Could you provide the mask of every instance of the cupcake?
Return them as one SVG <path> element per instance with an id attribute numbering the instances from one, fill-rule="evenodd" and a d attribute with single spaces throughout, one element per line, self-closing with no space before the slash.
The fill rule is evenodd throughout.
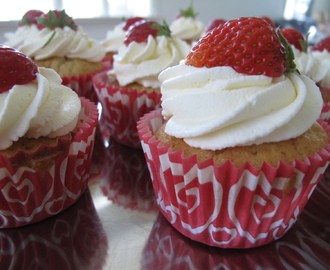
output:
<path id="1" fill-rule="evenodd" d="M 297 73 L 293 62 L 286 57 L 286 48 L 282 46 L 273 28 L 261 18 L 248 17 L 229 21 L 210 32 L 193 47 L 185 60 L 178 65 L 167 69 L 160 74 L 162 101 L 162 109 L 157 109 L 141 118 L 138 124 L 138 130 L 153 181 L 153 185 L 160 210 L 169 222 L 180 232 L 190 238 L 208 245 L 226 248 L 248 248 L 264 245 L 283 236 L 295 222 L 329 162 L 330 154 L 329 135 L 330 131 L 327 123 L 318 120 L 323 102 L 319 89 L 311 79 Z"/>
<path id="2" fill-rule="evenodd" d="M 0 92 L 1 99 L 0 114 L 0 178 L 1 182 L 0 205 L 0 228 L 16 227 L 33 223 L 54 215 L 69 207 L 79 198 L 86 188 L 94 143 L 94 139 L 98 116 L 96 105 L 85 98 L 79 98 L 77 94 L 69 88 L 61 84 L 61 78 L 54 70 L 35 66 L 34 62 L 26 56 L 18 51 L 7 46 L 0 45 L 0 60 L 2 68 L 0 79 L 1 83 Z"/>
<path id="3" fill-rule="evenodd" d="M 1 230 L 0 235 L 1 269 L 21 269 L 24 263 L 24 269 L 89 269 L 102 270 L 105 264 L 107 255 L 108 244 L 105 232 L 95 208 L 88 188 L 82 195 L 75 205 L 56 216 L 40 222 L 19 228 Z"/>
<path id="4" fill-rule="evenodd" d="M 62 83 L 77 92 L 79 96 L 85 97 L 93 101 L 97 101 L 92 82 L 92 76 L 105 68 L 102 61 L 105 55 L 104 49 L 100 43 L 90 38 L 84 31 L 82 27 L 76 25 L 72 18 L 63 11 L 52 10 L 45 14 L 34 19 L 38 22 L 29 27 L 34 29 L 24 36 L 24 41 L 20 45 L 16 40 L 21 40 L 23 31 L 20 26 L 15 33 L 5 35 L 11 38 L 4 43 L 17 49 L 34 60 L 36 64 L 40 67 L 52 68 L 60 75 L 63 81 Z"/>
<path id="5" fill-rule="evenodd" d="M 191 45 L 202 37 L 206 28 L 203 22 L 197 19 L 198 13 L 196 13 L 192 6 L 192 5 L 185 10 L 180 10 L 180 12 L 175 18 L 170 25 L 170 29 L 173 37 L 181 39 L 185 41 L 189 44 Z"/>
<path id="6" fill-rule="evenodd" d="M 101 43 L 104 48 L 106 53 L 105 57 L 103 61 L 110 68 L 111 68 L 113 63 L 113 55 L 118 53 L 118 51 L 119 47 L 123 45 L 126 34 L 126 33 L 130 27 L 131 26 L 136 23 L 145 19 L 141 17 L 132 17 L 125 20 L 118 24 L 112 29 L 107 32 L 106 37 Z"/>
<path id="7" fill-rule="evenodd" d="M 330 81 L 329 73 L 330 69 L 330 59 L 323 56 L 318 52 L 313 52 L 308 46 L 307 41 L 299 31 L 295 29 L 289 28 L 279 30 L 285 38 L 292 46 L 294 56 L 297 69 L 301 74 L 309 77 L 316 82 L 320 89 L 322 96 L 324 102 L 320 117 L 322 119 L 328 121 L 330 120 L 330 87 L 326 87 L 329 85 Z"/>
<path id="8" fill-rule="evenodd" d="M 101 72 L 93 77 L 94 86 L 99 100 L 102 105 L 102 113 L 100 121 L 100 128 L 105 139 L 108 141 L 110 136 L 119 143 L 135 148 L 141 148 L 139 137 L 136 128 L 137 120 L 146 113 L 158 107 L 160 103 L 160 93 L 158 77 L 159 73 L 166 68 L 178 64 L 183 59 L 189 50 L 189 45 L 182 40 L 170 37 L 170 32 L 166 23 L 161 25 L 153 21 L 144 21 L 133 26 L 128 32 L 123 45 L 119 49 L 118 54 L 114 55 L 114 59 L 113 68 L 108 71 Z"/>

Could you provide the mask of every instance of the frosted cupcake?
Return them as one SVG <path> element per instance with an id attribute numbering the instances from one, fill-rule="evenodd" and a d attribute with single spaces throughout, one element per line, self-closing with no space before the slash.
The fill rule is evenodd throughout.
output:
<path id="1" fill-rule="evenodd" d="M 72 18 L 67 15 L 64 10 L 60 11 L 55 10 L 36 18 L 37 24 L 31 26 L 34 30 L 30 32 L 24 39 L 23 43 L 18 43 L 17 40 L 21 40 L 21 30 L 20 26 L 15 33 L 7 34 L 10 40 L 4 41 L 6 45 L 13 47 L 17 49 L 34 60 L 37 65 L 41 67 L 52 68 L 60 75 L 63 81 L 62 83 L 77 92 L 79 96 L 85 97 L 96 102 L 96 97 L 91 78 L 95 73 L 100 71 L 105 68 L 101 61 L 105 55 L 104 49 L 99 42 L 90 38 L 81 27 L 76 25 Z"/>
<path id="2" fill-rule="evenodd" d="M 228 248 L 249 248 L 263 245 L 282 237 L 295 222 L 329 162 L 329 127 L 325 122 L 317 123 L 322 108 L 323 102 L 318 88 L 312 80 L 295 72 L 294 62 L 286 57 L 287 44 L 283 47 L 272 27 L 262 19 L 253 17 L 232 20 L 216 28 L 201 39 L 182 62 L 178 65 L 167 69 L 160 74 L 162 98 L 162 108 L 143 116 L 137 125 L 142 144 L 152 177 L 154 189 L 161 212 L 176 229 L 191 239 L 213 246 Z"/>
<path id="3" fill-rule="evenodd" d="M 170 25 L 170 29 L 173 37 L 181 39 L 185 41 L 191 45 L 202 37 L 206 27 L 205 26 L 203 22 L 197 19 L 198 13 L 195 12 L 192 6 L 190 6 L 185 10 L 180 10 L 180 14 L 176 16 L 176 17 Z"/>
<path id="4" fill-rule="evenodd" d="M 69 88 L 61 84 L 61 77 L 53 70 L 36 66 L 30 59 L 18 51 L 6 46 L 0 45 L 0 62 L 2 67 L 0 95 L 0 178 L 2 185 L 0 196 L 0 228 L 16 227 L 36 222 L 59 213 L 74 203 L 86 189 L 90 166 L 98 115 L 96 105 L 84 98 L 79 98 L 76 93 Z"/>
<path id="5" fill-rule="evenodd" d="M 114 55 L 114 61 L 112 70 L 99 73 L 93 79 L 95 89 L 102 106 L 102 117 L 100 123 L 100 127 L 106 140 L 109 140 L 110 136 L 118 142 L 125 145 L 136 148 L 141 148 L 140 141 L 137 133 L 136 126 L 137 120 L 146 113 L 158 107 L 160 103 L 160 93 L 158 77 L 159 73 L 166 68 L 178 64 L 183 59 L 189 50 L 189 45 L 180 39 L 172 38 L 169 30 L 166 24 L 163 26 L 153 21 L 144 21 L 135 25 L 129 30 L 123 45 L 119 49 L 118 54 Z"/>

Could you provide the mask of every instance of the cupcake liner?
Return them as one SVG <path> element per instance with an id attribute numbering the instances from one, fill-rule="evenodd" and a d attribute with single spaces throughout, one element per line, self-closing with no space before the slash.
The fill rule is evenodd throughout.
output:
<path id="1" fill-rule="evenodd" d="M 71 132 L 71 138 L 58 139 L 58 145 L 53 147 L 43 146 L 32 153 L 20 151 L 10 158 L 0 154 L 0 228 L 18 227 L 36 222 L 58 213 L 64 210 L 77 201 L 86 188 L 90 173 L 91 159 L 94 145 L 94 141 L 98 115 L 96 105 L 90 101 L 81 97 L 82 108 L 79 118 L 79 124 L 76 130 Z M 46 151 L 57 151 L 58 149 L 62 152 L 54 158 L 48 169 L 37 171 L 25 166 L 17 165 L 17 161 L 22 160 L 30 160 L 34 161 L 38 153 L 42 153 Z"/>
<path id="2" fill-rule="evenodd" d="M 144 91 L 138 91 L 134 89 L 130 89 L 123 87 L 117 87 L 111 84 L 106 71 L 93 76 L 94 85 L 98 98 L 102 105 L 102 113 L 100 121 L 100 127 L 105 140 L 109 140 L 109 136 L 120 143 L 133 148 L 141 148 L 140 142 L 136 127 L 138 119 L 146 113 L 159 107 L 160 103 L 161 93 L 154 91 L 150 92 Z"/>
<path id="3" fill-rule="evenodd" d="M 173 152 L 170 146 L 163 147 L 160 141 L 156 141 L 153 133 L 162 123 L 161 108 L 142 117 L 138 124 L 138 129 L 142 145 L 150 171 L 158 204 L 161 212 L 178 231 L 190 238 L 208 245 L 226 248 L 248 248 L 264 245 L 283 236 L 294 224 L 328 165 L 330 158 L 330 144 L 312 157 L 308 157 L 304 162 L 296 160 L 290 165 L 280 162 L 276 169 L 265 162 L 260 170 L 247 163 L 240 168 L 236 168 L 230 161 L 219 167 L 215 165 L 212 159 L 198 163 L 196 156 L 182 158 L 182 151 Z M 289 178 L 295 180 L 289 192 L 283 192 Z M 324 121 L 320 121 L 325 130 L 330 134 L 329 126 Z"/>
<path id="4" fill-rule="evenodd" d="M 92 80 L 93 76 L 99 72 L 102 72 L 100 71 L 94 73 L 83 75 L 75 76 L 67 77 L 69 76 L 62 77 L 62 84 L 69 87 L 70 88 L 76 92 L 80 97 L 84 97 L 96 103 L 97 103 L 98 99 L 98 98 L 95 92 L 94 87 Z M 106 65 L 104 65 L 104 69 L 102 70 L 104 70 L 108 69 Z"/>
<path id="5" fill-rule="evenodd" d="M 24 264 L 24 269 L 45 269 L 49 270 L 56 269 L 103 269 L 107 255 L 108 245 L 107 238 L 96 211 L 88 188 L 73 206 L 55 217 L 33 224 L 19 228 L 8 229 L 0 231 L 0 239 L 1 269 L 22 269 Z"/>
<path id="6" fill-rule="evenodd" d="M 155 222 L 145 246 L 142 252 L 141 263 L 141 269 L 147 270 L 160 269 L 178 269 L 182 270 L 199 269 L 324 269 L 328 269 L 330 264 L 330 245 L 320 238 L 315 238 L 315 236 L 305 229 L 303 224 L 298 221 L 287 234 L 280 239 L 267 245 L 250 249 L 221 249 L 205 245 L 191 240 L 182 235 L 172 227 L 170 223 L 160 214 Z"/>
<path id="7" fill-rule="evenodd" d="M 328 122 L 330 122 L 330 102 L 326 101 L 325 101 L 322 108 L 321 112 L 320 119 L 324 120 Z M 330 87 L 320 87 L 321 92 L 322 92 L 326 93 L 326 97 L 330 96 Z"/>
<path id="8" fill-rule="evenodd" d="M 101 178 L 100 186 L 103 193 L 108 199 L 125 208 L 146 212 L 153 212 L 158 210 L 153 190 L 150 176 L 142 149 L 135 149 L 120 144 L 115 141 L 111 141 L 110 145 L 106 150 L 105 165 L 107 169 L 105 175 Z"/>

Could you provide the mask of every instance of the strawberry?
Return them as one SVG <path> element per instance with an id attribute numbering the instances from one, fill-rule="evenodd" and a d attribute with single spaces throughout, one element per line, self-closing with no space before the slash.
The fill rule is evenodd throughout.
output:
<path id="1" fill-rule="evenodd" d="M 166 22 L 164 20 L 163 25 L 162 25 L 154 21 L 146 20 L 135 23 L 133 27 L 129 28 L 129 29 L 126 34 L 125 41 L 124 39 L 124 44 L 127 46 L 132 42 L 134 41 L 138 43 L 142 43 L 147 41 L 148 40 L 148 36 L 151 35 L 155 38 L 156 36 L 160 36 L 164 35 L 170 37 L 171 33 L 169 28 Z"/>
<path id="2" fill-rule="evenodd" d="M 129 30 L 130 27 L 136 23 L 140 21 L 146 20 L 145 18 L 139 17 L 132 17 L 130 18 L 129 18 L 125 20 L 126 22 L 125 26 L 123 28 L 124 32 L 125 31 Z"/>
<path id="3" fill-rule="evenodd" d="M 17 50 L 7 46 L 0 44 L 0 94 L 9 90 L 15 85 L 23 85 L 28 83 L 36 79 L 36 73 L 38 72 L 38 68 L 34 62 L 28 57 L 22 53 Z"/>
<path id="4" fill-rule="evenodd" d="M 225 23 L 227 21 L 223 19 L 215 19 L 211 21 L 208 25 L 205 31 L 205 32 L 209 32 L 210 31 L 214 28 L 220 25 Z"/>
<path id="5" fill-rule="evenodd" d="M 39 10 L 29 10 L 23 15 L 22 19 L 18 22 L 18 26 L 28 25 L 37 24 L 37 22 L 36 18 L 44 15 L 44 12 L 43 12 Z"/>
<path id="6" fill-rule="evenodd" d="M 330 36 L 326 37 L 317 42 L 312 48 L 312 51 L 319 51 L 328 50 L 326 51 L 330 52 Z"/>
<path id="7" fill-rule="evenodd" d="M 282 45 L 282 44 L 273 27 L 261 18 L 251 17 L 247 17 L 229 21 L 224 24 L 217 27 L 208 33 L 202 38 L 198 42 L 191 50 L 186 57 L 185 64 L 197 67 L 204 67 L 229 66 L 239 73 L 250 75 L 265 75 L 271 77 L 279 77 L 286 71 L 292 71 L 296 70 L 293 60 L 293 54 L 292 49 L 289 44 Z M 283 37 L 283 42 L 287 41 Z"/>
<path id="8" fill-rule="evenodd" d="M 285 29 L 280 29 L 281 34 L 284 36 L 288 43 L 292 45 L 297 49 L 300 51 L 305 52 L 307 52 L 307 42 L 306 42 L 304 37 L 298 30 L 291 28 L 287 28 Z"/>
<path id="9" fill-rule="evenodd" d="M 39 30 L 46 28 L 53 30 L 58 27 L 60 28 L 64 28 L 66 26 L 70 27 L 71 29 L 76 30 L 77 26 L 72 18 L 73 17 L 68 16 L 64 10 L 60 11 L 56 10 L 50 10 L 48 13 L 36 19 L 38 23 L 37 26 Z"/>

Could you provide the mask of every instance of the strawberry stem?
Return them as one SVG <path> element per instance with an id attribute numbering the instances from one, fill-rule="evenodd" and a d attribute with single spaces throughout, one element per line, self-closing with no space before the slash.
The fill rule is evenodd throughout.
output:
<path id="1" fill-rule="evenodd" d="M 294 53 L 292 49 L 292 47 L 287 41 L 281 33 L 280 30 L 279 26 L 276 30 L 279 40 L 282 44 L 286 52 L 285 54 L 286 66 L 287 64 L 286 72 L 296 72 L 299 74 L 300 74 L 299 70 L 296 67 L 296 65 L 294 61 L 295 57 L 294 58 Z"/>
<path id="2" fill-rule="evenodd" d="M 171 35 L 171 31 L 169 26 L 165 20 L 163 20 L 163 24 L 162 25 L 157 23 L 151 25 L 150 27 L 156 29 L 160 30 L 157 32 L 157 36 L 165 36 L 170 38 L 172 37 Z"/>
<path id="3" fill-rule="evenodd" d="M 52 35 L 51 36 L 43 46 L 42 48 L 44 48 L 51 42 L 54 37 L 56 33 L 56 31 L 53 31 Z"/>

